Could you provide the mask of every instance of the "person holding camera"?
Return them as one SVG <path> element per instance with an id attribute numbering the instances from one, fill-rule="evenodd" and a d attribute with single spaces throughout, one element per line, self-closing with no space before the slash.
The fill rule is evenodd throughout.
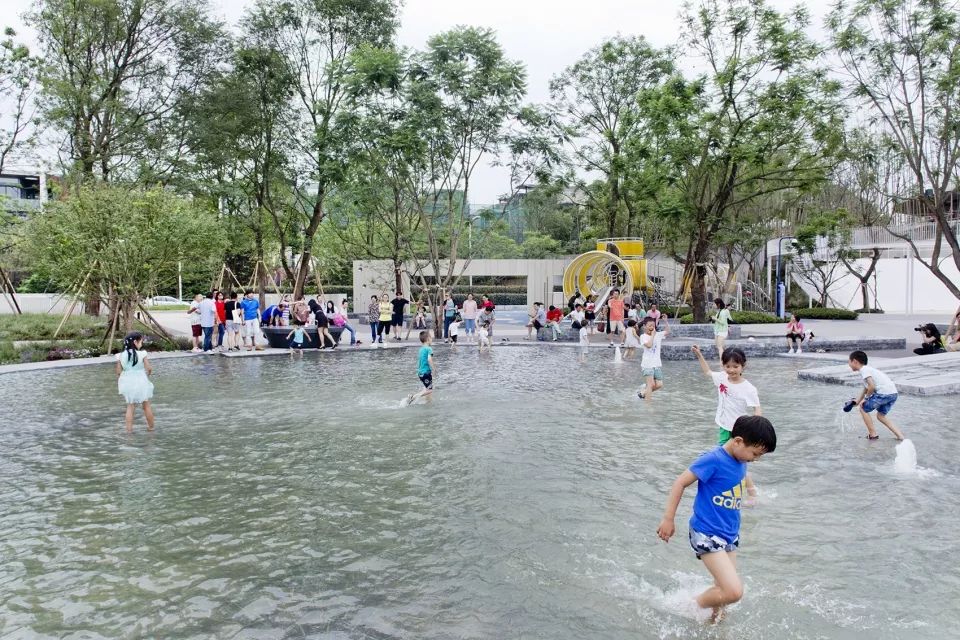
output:
<path id="1" fill-rule="evenodd" d="M 921 333 L 922 338 L 922 342 L 921 346 L 913 350 L 916 355 L 926 355 L 943 352 L 944 348 L 941 335 L 937 327 L 933 323 L 928 323 L 923 325 L 918 326 L 914 330 Z"/>

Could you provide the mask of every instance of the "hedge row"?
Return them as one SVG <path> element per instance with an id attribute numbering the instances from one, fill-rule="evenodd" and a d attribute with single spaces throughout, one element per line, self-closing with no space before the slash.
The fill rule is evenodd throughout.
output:
<path id="1" fill-rule="evenodd" d="M 798 308 L 788 310 L 788 313 L 793 313 L 802 319 L 820 319 L 843 320 L 856 320 L 858 316 L 858 312 L 844 309 L 815 307 L 813 308 Z"/>
<path id="2" fill-rule="evenodd" d="M 827 308 L 806 308 L 802 309 L 788 310 L 788 314 L 796 314 L 801 320 L 808 319 L 853 320 L 857 319 L 857 312 L 843 309 Z M 732 324 L 771 324 L 786 323 L 789 318 L 781 319 L 772 314 L 762 312 L 746 311 L 731 311 Z M 692 312 L 681 316 L 681 324 L 693 324 Z"/>

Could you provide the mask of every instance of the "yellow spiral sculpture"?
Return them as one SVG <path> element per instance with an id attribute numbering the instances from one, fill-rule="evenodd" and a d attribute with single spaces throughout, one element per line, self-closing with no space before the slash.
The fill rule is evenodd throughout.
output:
<path id="1" fill-rule="evenodd" d="M 569 298 L 578 291 L 584 296 L 592 295 L 598 298 L 605 294 L 609 288 L 619 288 L 626 296 L 637 290 L 648 291 L 647 262 L 644 256 L 644 244 L 642 239 L 630 238 L 598 240 L 595 251 L 590 251 L 576 257 L 565 269 L 563 281 L 564 297 Z"/>

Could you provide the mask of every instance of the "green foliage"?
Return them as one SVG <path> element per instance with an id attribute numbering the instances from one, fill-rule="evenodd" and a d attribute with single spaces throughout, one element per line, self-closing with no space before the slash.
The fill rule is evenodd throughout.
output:
<path id="1" fill-rule="evenodd" d="M 38 129 L 37 119 L 33 117 L 33 94 L 35 90 L 40 63 L 39 59 L 31 55 L 27 46 L 15 40 L 16 32 L 7 27 L 0 42 L 0 103 L 4 108 L 4 115 L 0 124 L 0 171 L 2 171 L 7 161 L 14 153 L 21 154 L 31 149 L 35 143 Z M 0 223 L 3 223 L 4 212 L 0 211 Z M 0 198 L 0 210 L 3 203 Z"/>
<path id="2" fill-rule="evenodd" d="M 732 324 L 785 324 L 786 321 L 778 318 L 774 315 L 760 312 L 746 311 L 731 311 Z M 681 324 L 694 324 L 694 319 L 693 313 L 680 316 Z"/>
<path id="3" fill-rule="evenodd" d="M 737 235 L 737 215 L 766 195 L 779 192 L 801 193 L 823 182 L 842 146 L 843 113 L 836 83 L 823 72 L 821 50 L 806 36 L 807 16 L 800 10 L 787 14 L 772 9 L 762 0 L 705 0 L 696 6 L 688 5 L 682 14 L 689 54 L 703 58 L 708 72 L 692 81 L 679 76 L 643 94 L 637 115 L 647 126 L 629 141 L 629 156 L 645 168 L 635 188 L 649 195 L 649 207 L 660 221 L 666 238 L 693 268 L 693 306 L 699 321 L 704 321 L 706 267 L 719 243 Z"/>
<path id="4" fill-rule="evenodd" d="M 857 312 L 843 309 L 813 307 L 815 308 L 794 309 L 788 310 L 788 314 L 795 313 L 803 320 L 817 319 L 834 320 L 857 320 Z M 732 323 L 740 325 L 745 324 L 785 324 L 788 320 L 778 318 L 773 314 L 749 311 L 731 311 Z M 692 313 L 688 313 L 680 317 L 682 324 L 690 324 L 694 322 Z"/>
<path id="5" fill-rule="evenodd" d="M 673 52 L 654 49 L 643 37 L 616 37 L 605 41 L 589 51 L 550 83 L 553 117 L 558 137 L 564 140 L 572 152 L 572 162 L 583 175 L 598 172 L 604 176 L 597 189 L 588 189 L 585 183 L 579 179 L 574 183 L 587 194 L 591 211 L 606 236 L 629 235 L 636 233 L 639 212 L 634 174 L 644 165 L 625 156 L 625 149 L 630 138 L 644 135 L 646 123 L 636 116 L 636 106 L 642 93 L 661 85 L 674 71 Z"/>
<path id="6" fill-rule="evenodd" d="M 10 341 L 0 340 L 0 365 L 7 364 L 15 364 L 21 362 L 19 354 Z"/>
<path id="7" fill-rule="evenodd" d="M 816 307 L 811 308 L 803 308 L 789 309 L 787 313 L 795 314 L 800 318 L 804 320 L 811 319 L 843 320 L 857 320 L 859 312 L 845 309 Z"/>
<path id="8" fill-rule="evenodd" d="M 60 282 L 80 282 L 86 275 L 110 288 L 122 299 L 133 304 L 149 293 L 176 283 L 178 263 L 182 263 L 185 274 L 204 273 L 211 279 L 221 262 L 223 239 L 214 213 L 199 207 L 193 202 L 162 189 L 144 190 L 114 186 L 81 187 L 62 200 L 52 202 L 30 221 L 26 249 L 34 264 Z"/>
<path id="9" fill-rule="evenodd" d="M 48 340 L 53 339 L 53 334 L 62 319 L 62 314 L 49 314 L 27 313 L 18 315 L 0 315 L 0 340 L 18 341 L 31 340 Z M 74 315 L 67 319 L 57 338 L 66 339 L 91 338 L 104 333 L 106 321 L 101 318 L 82 315 Z"/>
<path id="10" fill-rule="evenodd" d="M 44 97 L 42 110 L 48 122 L 67 135 L 74 171 L 83 179 L 113 180 L 117 178 L 155 180 L 165 176 L 182 161 L 185 129 L 182 117 L 191 96 L 202 86 L 219 60 L 228 37 L 206 14 L 204 4 L 183 0 L 101 0 L 94 2 L 75 2 L 71 0 L 41 0 L 27 22 L 37 31 L 45 64 L 41 78 Z"/>
<path id="11" fill-rule="evenodd" d="M 521 244 L 522 257 L 526 259 L 540 259 L 561 254 L 561 243 L 549 236 L 536 233 L 528 233 L 524 239 L 522 246 Z"/>

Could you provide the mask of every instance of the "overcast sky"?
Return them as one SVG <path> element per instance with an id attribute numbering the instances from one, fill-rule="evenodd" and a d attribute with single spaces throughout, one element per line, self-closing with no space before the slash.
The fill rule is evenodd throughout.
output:
<path id="1" fill-rule="evenodd" d="M 682 3 L 675 0 L 406 0 L 402 10 L 402 24 L 398 38 L 401 45 L 421 49 L 431 35 L 459 25 L 483 26 L 494 29 L 508 57 L 525 63 L 528 74 L 528 101 L 543 102 L 548 98 L 547 82 L 586 51 L 612 35 L 644 35 L 654 46 L 664 46 L 675 42 L 679 29 L 677 15 Z M 477 170 L 470 200 L 475 203 L 491 203 L 509 188 L 505 171 L 484 167 Z M 32 0 L 3 0 L 4 10 L 0 26 L 13 26 L 32 44 L 31 36 L 17 17 L 30 7 Z M 210 0 L 214 15 L 231 24 L 236 23 L 253 0 Z M 806 0 L 817 33 L 826 13 L 835 0 Z M 770 0 L 770 4 L 782 10 L 799 4 L 794 0 Z"/>

